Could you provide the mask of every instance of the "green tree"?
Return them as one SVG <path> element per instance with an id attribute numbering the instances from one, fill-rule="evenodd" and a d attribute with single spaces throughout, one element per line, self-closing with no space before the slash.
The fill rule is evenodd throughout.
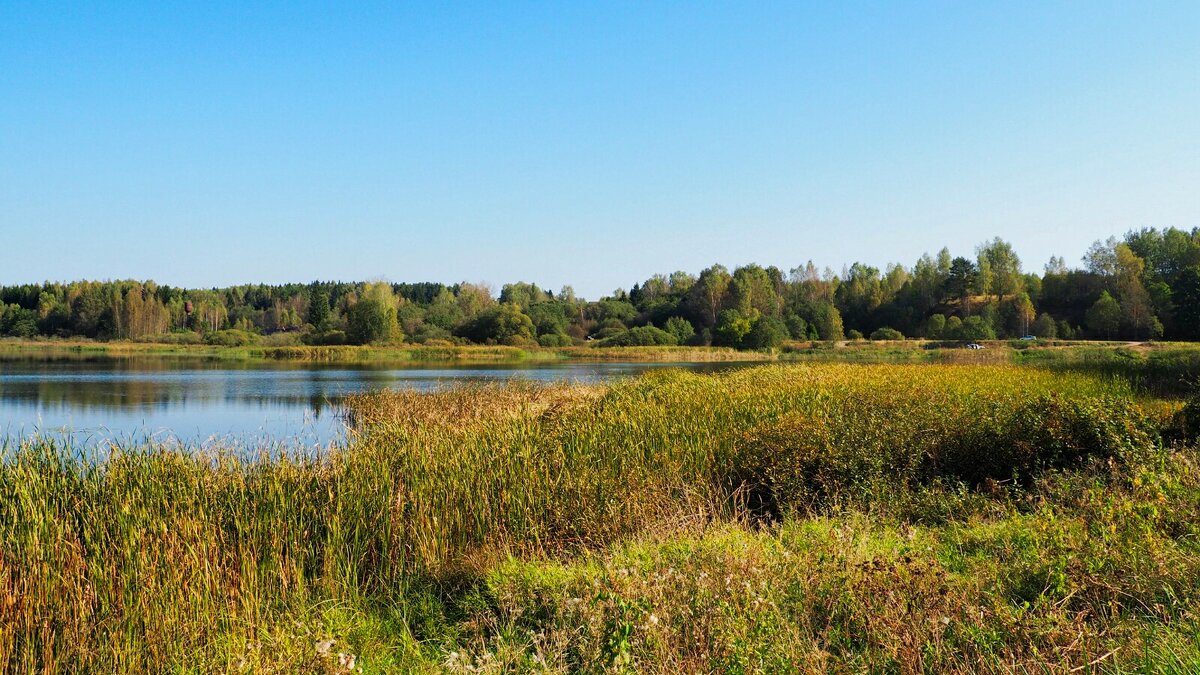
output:
<path id="1" fill-rule="evenodd" d="M 534 324 L 538 335 L 555 334 L 566 334 L 569 323 L 566 304 L 554 301 L 536 303 L 528 307 L 526 312 Z"/>
<path id="2" fill-rule="evenodd" d="M 980 246 L 977 251 L 981 270 L 985 269 L 991 273 L 987 289 L 995 298 L 998 303 L 1004 296 L 1016 294 L 1022 290 L 1022 284 L 1021 263 L 1011 244 L 997 237 L 990 241 Z"/>
<path id="3" fill-rule="evenodd" d="M 950 270 L 946 280 L 946 295 L 959 300 L 965 315 L 969 315 L 971 311 L 970 302 L 971 295 L 976 283 L 978 272 L 976 265 L 967 258 L 957 257 L 952 261 Z"/>
<path id="4" fill-rule="evenodd" d="M 609 320 L 616 320 L 627 325 L 637 317 L 638 311 L 630 302 L 609 298 L 593 303 L 587 308 L 586 313 L 592 320 L 602 323 Z"/>
<path id="5" fill-rule="evenodd" d="M 1129 335 L 1136 338 L 1159 337 L 1162 333 L 1162 325 L 1156 316 L 1153 302 L 1142 281 L 1146 263 L 1127 245 L 1123 243 L 1117 245 L 1114 250 L 1117 292 L 1123 316 L 1123 322 L 1127 328 Z"/>
<path id="6" fill-rule="evenodd" d="M 1192 267 L 1183 270 L 1172 289 L 1172 293 L 1177 308 L 1175 314 L 1175 322 L 1179 335 L 1185 339 L 1196 340 L 1200 339 L 1200 267 Z"/>
<path id="7" fill-rule="evenodd" d="M 842 340 L 844 335 L 842 318 L 838 310 L 832 303 L 826 302 L 814 304 L 812 313 L 811 322 L 816 327 L 820 340 Z"/>
<path id="8" fill-rule="evenodd" d="M 996 334 L 994 328 L 981 316 L 976 315 L 968 317 L 961 322 L 956 331 L 956 335 L 952 336 L 954 339 L 975 341 L 982 340 L 992 340 L 996 339 Z"/>
<path id="9" fill-rule="evenodd" d="M 782 305 L 775 290 L 775 284 L 766 270 L 758 265 L 749 265 L 735 269 L 729 288 L 732 306 L 744 315 L 749 315 L 753 310 L 764 316 L 778 317 Z"/>
<path id="10" fill-rule="evenodd" d="M 328 293 L 324 291 L 319 291 L 312 296 L 309 305 L 307 319 L 308 323 L 312 325 L 319 330 L 327 329 L 331 316 L 330 298 Z"/>
<path id="11" fill-rule="evenodd" d="M 519 307 L 509 304 L 500 304 L 482 312 L 459 328 L 455 333 L 477 343 L 483 343 L 518 345 L 535 343 L 535 327 L 530 317 L 522 312 Z"/>
<path id="12" fill-rule="evenodd" d="M 751 329 L 742 342 L 742 347 L 750 349 L 774 349 L 784 342 L 788 337 L 788 331 L 786 326 L 781 320 L 771 316 L 763 315 L 753 322 Z"/>
<path id="13" fill-rule="evenodd" d="M 942 335 L 943 339 L 950 339 L 955 340 L 962 339 L 961 336 L 963 322 L 960 316 L 953 315 L 947 318 L 944 330 Z"/>
<path id="14" fill-rule="evenodd" d="M 859 327 L 864 326 L 871 322 L 873 312 L 879 307 L 883 300 L 882 284 L 878 268 L 855 262 L 848 270 L 845 278 L 838 287 L 835 294 L 839 310 L 849 325 Z"/>
<path id="15" fill-rule="evenodd" d="M 1099 299 L 1087 310 L 1085 322 L 1088 328 L 1094 335 L 1110 339 L 1115 336 L 1120 327 L 1122 316 L 1121 308 L 1117 300 L 1104 290 Z"/>
<path id="16" fill-rule="evenodd" d="M 425 319 L 426 324 L 435 326 L 445 331 L 451 331 L 463 321 L 463 311 L 453 293 L 449 289 L 441 288 L 426 308 Z"/>
<path id="17" fill-rule="evenodd" d="M 664 330 L 674 336 L 678 344 L 685 344 L 692 340 L 696 334 L 693 325 L 685 318 L 678 316 L 673 316 L 668 319 L 664 326 Z"/>
<path id="18" fill-rule="evenodd" d="M 1030 330 L 1030 326 L 1036 318 L 1036 311 L 1028 294 L 1024 292 L 1020 292 L 1014 302 L 1015 317 L 1018 323 L 1018 333 L 1022 336 L 1027 335 Z"/>
<path id="19" fill-rule="evenodd" d="M 1040 338 L 1051 339 L 1056 338 L 1058 332 L 1056 322 L 1050 314 L 1042 312 L 1033 323 L 1030 329 L 1031 334 Z"/>
<path id="20" fill-rule="evenodd" d="M 946 317 L 942 314 L 933 314 L 927 320 L 925 336 L 930 339 L 941 339 L 946 329 Z"/>
<path id="21" fill-rule="evenodd" d="M 471 319 L 481 312 L 491 307 L 495 304 L 491 289 L 486 284 L 474 284 L 463 282 L 458 285 L 456 296 L 463 319 Z"/>
<path id="22" fill-rule="evenodd" d="M 520 282 L 507 284 L 502 287 L 500 298 L 500 302 L 518 305 L 523 308 L 529 307 L 536 303 L 544 302 L 550 299 L 549 295 L 535 284 Z"/>
<path id="23" fill-rule="evenodd" d="M 397 316 L 398 302 L 390 284 L 378 282 L 365 285 L 360 296 L 347 310 L 347 335 L 354 344 L 366 344 L 400 340 L 404 338 Z"/>
<path id="24" fill-rule="evenodd" d="M 784 321 L 790 335 L 793 339 L 800 340 L 808 339 L 810 331 L 810 325 L 799 314 L 792 312 L 788 312 L 785 316 Z"/>
<path id="25" fill-rule="evenodd" d="M 743 342 L 752 329 L 755 317 L 747 317 L 734 308 L 721 311 L 713 335 L 713 341 L 715 345 L 726 346 L 740 348 Z"/>
<path id="26" fill-rule="evenodd" d="M 718 315 L 725 304 L 731 278 L 726 268 L 718 264 L 702 271 L 696 283 L 692 286 L 690 304 L 694 307 L 696 315 L 700 317 L 706 326 L 715 326 L 718 321 Z"/>

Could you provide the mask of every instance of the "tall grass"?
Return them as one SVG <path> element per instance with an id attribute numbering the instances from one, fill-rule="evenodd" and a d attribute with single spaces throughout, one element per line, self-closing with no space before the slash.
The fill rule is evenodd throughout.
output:
<path id="1" fill-rule="evenodd" d="M 1141 391 L 1164 396 L 1179 396 L 1194 391 L 1200 383 L 1200 349 L 1195 344 L 1177 343 L 1151 345 L 1117 346 L 1077 345 L 1063 348 L 1022 350 L 1014 353 L 1014 361 L 1019 364 L 1042 367 L 1060 372 L 1078 372 L 1125 379 Z"/>
<path id="2" fill-rule="evenodd" d="M 349 403 L 356 436 L 350 445 L 317 458 L 190 453 L 154 447 L 119 449 L 106 456 L 83 455 L 45 441 L 7 447 L 0 473 L 0 661 L 12 672 L 64 671 L 121 672 L 205 669 L 345 670 L 312 644 L 342 620 L 347 632 L 389 633 L 398 652 L 362 636 L 359 645 L 376 645 L 375 666 L 463 668 L 448 655 L 458 640 L 443 627 L 465 616 L 464 631 L 495 647 L 494 622 L 516 611 L 492 598 L 470 610 L 480 581 L 518 560 L 570 560 L 647 536 L 698 536 L 715 523 L 774 528 L 856 512 L 916 525 L 943 526 L 972 495 L 999 495 L 998 509 L 1024 508 L 1008 494 L 1037 495 L 1039 482 L 1056 472 L 1142 466 L 1166 461 L 1159 434 L 1179 406 L 1141 401 L 1121 381 L 1002 366 L 762 366 L 710 376 L 668 370 L 605 386 L 474 385 L 426 394 L 404 392 L 358 397 Z M 563 668 L 599 668 L 636 653 L 670 671 L 665 649 L 607 644 L 571 647 L 604 662 L 563 660 Z M 847 635 L 842 651 L 867 654 L 884 668 L 886 648 Z M 1159 600 L 1176 616 L 1194 588 L 1182 583 Z M 1173 517 L 1181 536 L 1194 536 L 1195 520 Z M 1195 498 L 1183 478 L 1175 501 Z M 600 604 L 620 610 L 616 588 Z M 1184 570 L 1174 552 L 1160 559 Z M 437 609 L 449 597 L 468 604 Z M 551 611 L 545 621 L 571 620 Z M 695 611 L 721 611 L 701 602 Z M 531 647 L 501 640 L 511 650 Z"/>

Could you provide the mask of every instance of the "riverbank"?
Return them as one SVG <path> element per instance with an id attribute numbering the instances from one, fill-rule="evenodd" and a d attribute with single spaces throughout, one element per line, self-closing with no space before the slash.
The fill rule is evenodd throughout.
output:
<path id="1" fill-rule="evenodd" d="M 1126 379 L 1143 390 L 1162 395 L 1181 395 L 1200 379 L 1200 343 L 1063 341 L 986 341 L 981 349 L 967 349 L 961 343 L 919 340 L 879 341 L 790 342 L 773 351 L 749 351 L 718 347 L 602 347 L 586 345 L 553 348 L 483 345 L 304 346 L 230 346 L 65 340 L 36 341 L 0 339 L 0 360 L 75 360 L 157 358 L 338 364 L 452 365 L 593 362 L 690 363 L 744 362 L 789 362 L 882 364 L 949 363 L 984 365 L 1016 364 L 1065 372 L 1083 372 Z"/>
<path id="2" fill-rule="evenodd" d="M 1046 360 L 1095 360 L 1111 355 L 1159 357 L 1163 355 L 1200 354 L 1200 343 L 1160 342 L 1045 341 L 1027 342 L 1016 340 L 983 341 L 984 350 L 967 350 L 962 343 L 914 339 L 889 341 L 835 341 L 786 342 L 779 349 L 767 351 L 737 350 L 725 347 L 663 346 L 605 347 L 590 345 L 555 347 L 484 345 L 426 345 L 414 344 L 353 346 L 259 345 L 233 346 L 122 341 L 103 341 L 68 339 L 33 340 L 1 338 L 0 357 L 111 356 L 155 355 L 221 359 L 256 359 L 346 362 L 364 361 L 483 362 L 561 359 L 670 362 L 677 361 L 714 361 L 819 360 L 877 362 L 952 361 L 987 362 Z"/>
<path id="3" fill-rule="evenodd" d="M 776 358 L 770 353 L 741 351 L 717 347 L 602 347 L 580 346 L 552 348 L 487 345 L 307 346 L 234 346 L 57 340 L 35 341 L 2 339 L 0 343 L 0 359 L 36 358 L 51 359 L 151 356 L 239 360 L 287 360 L 338 363 L 386 362 L 405 363 L 492 363 L 577 360 L 584 361 L 692 362 L 764 361 Z"/>

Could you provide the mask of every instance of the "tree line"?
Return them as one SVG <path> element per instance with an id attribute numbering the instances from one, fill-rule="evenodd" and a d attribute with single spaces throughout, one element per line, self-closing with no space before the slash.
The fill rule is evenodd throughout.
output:
<path id="1" fill-rule="evenodd" d="M 944 340 L 981 340 L 1032 335 L 1045 338 L 1152 339 L 1200 340 L 1200 229 L 1148 228 L 1094 243 L 1075 267 L 1054 256 L 1039 273 L 1026 271 L 1012 246 L 998 237 L 979 245 L 972 256 L 953 256 L 948 249 L 923 256 L 910 267 L 892 263 L 883 270 L 858 262 L 838 272 L 809 263 L 789 270 L 750 264 L 731 271 L 718 264 L 694 274 L 682 271 L 657 275 L 592 302 L 576 296 L 569 285 L 556 293 L 525 281 L 503 285 L 498 294 L 484 284 L 336 282 L 187 289 L 140 281 L 87 281 L 0 286 L 0 335 L 25 338 L 74 337 L 240 345 L 263 341 L 313 344 L 456 343 L 558 346 L 585 343 L 612 345 L 716 345 L 747 349 L 774 348 L 786 340 L 897 339 L 908 336 Z"/>

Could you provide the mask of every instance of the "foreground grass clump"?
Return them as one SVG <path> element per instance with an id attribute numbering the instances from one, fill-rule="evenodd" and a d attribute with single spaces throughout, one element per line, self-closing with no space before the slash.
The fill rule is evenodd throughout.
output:
<path id="1" fill-rule="evenodd" d="M 351 400 L 356 436 L 350 447 L 316 458 L 191 455 L 151 447 L 86 458 L 43 443 L 10 448 L 0 469 L 0 658 L 8 670 L 333 672 L 430 670 L 840 671 L 958 671 L 1087 667 L 1172 667 L 1196 661 L 1200 477 L 1192 449 L 1164 446 L 1163 437 L 1188 438 L 1174 404 L 1141 400 L 1117 381 L 1006 366 L 767 366 L 714 375 L 662 372 L 606 386 L 478 385 L 425 394 L 401 392 Z"/>
<path id="2" fill-rule="evenodd" d="M 1127 471 L 1098 470 L 1038 480 L 1032 493 L 982 497 L 931 488 L 918 490 L 920 500 L 955 504 L 955 516 L 934 526 L 913 524 L 913 502 L 895 510 L 851 510 L 831 516 L 792 521 L 766 530 L 724 525 L 697 535 L 641 540 L 568 562 L 510 560 L 494 568 L 474 594 L 461 601 L 470 631 L 458 636 L 456 665 L 522 670 L 574 671 L 602 663 L 647 672 L 1066 672 L 1092 665 L 1104 672 L 1193 672 L 1200 663 L 1200 593 L 1196 514 L 1200 476 L 1193 456 L 1174 456 L 1164 468 Z"/>

